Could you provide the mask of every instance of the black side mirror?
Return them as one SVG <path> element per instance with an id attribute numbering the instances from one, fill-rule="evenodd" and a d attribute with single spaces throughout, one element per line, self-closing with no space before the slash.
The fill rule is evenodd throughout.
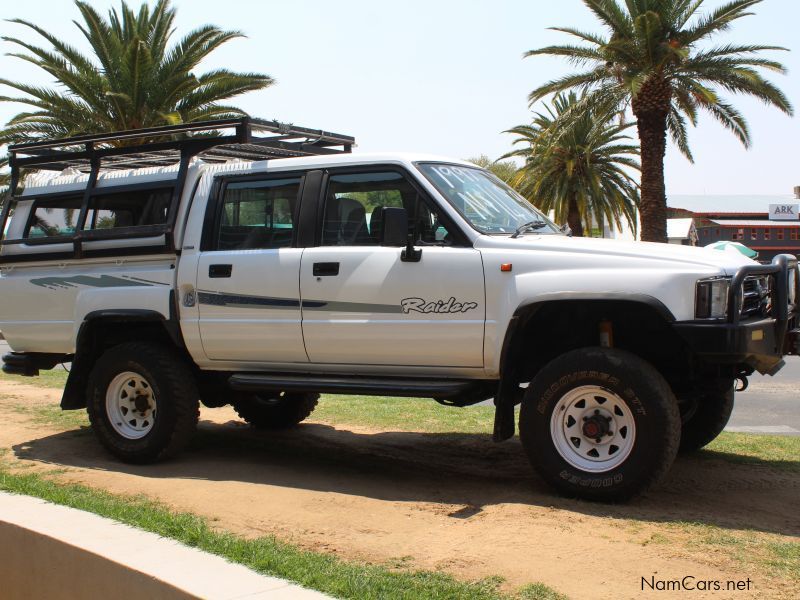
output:
<path id="1" fill-rule="evenodd" d="M 383 223 L 383 232 L 381 244 L 387 246 L 405 246 L 407 240 L 409 225 L 408 213 L 405 208 L 388 207 L 384 207 L 382 211 Z"/>
<path id="2" fill-rule="evenodd" d="M 383 230 L 381 244 L 387 246 L 406 246 L 401 255 L 402 262 L 418 262 L 421 260 L 422 250 L 414 248 L 414 238 L 413 234 L 409 233 L 409 222 L 407 210 L 403 208 L 389 207 L 382 208 Z"/>

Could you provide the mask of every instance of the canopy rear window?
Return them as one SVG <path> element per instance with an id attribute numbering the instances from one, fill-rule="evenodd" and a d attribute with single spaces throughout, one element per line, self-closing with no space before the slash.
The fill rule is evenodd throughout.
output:
<path id="1" fill-rule="evenodd" d="M 151 226 L 165 225 L 172 196 L 172 187 L 154 189 L 130 190 L 119 192 L 111 191 L 91 197 L 84 222 L 80 224 L 83 195 L 64 196 L 53 199 L 42 197 L 35 199 L 23 237 L 27 240 L 39 240 L 43 242 L 49 238 L 55 243 L 70 239 L 79 231 L 104 230 L 113 238 L 113 230 L 125 228 L 133 233 L 140 231 L 146 235 L 152 233 Z"/>

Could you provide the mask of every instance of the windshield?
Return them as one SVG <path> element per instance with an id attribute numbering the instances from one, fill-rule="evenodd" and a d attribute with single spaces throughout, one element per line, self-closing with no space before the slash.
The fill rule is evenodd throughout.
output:
<path id="1" fill-rule="evenodd" d="M 483 169 L 439 163 L 419 163 L 418 167 L 426 177 L 475 229 L 485 234 L 513 234 L 525 224 L 531 225 L 527 231 L 546 234 L 560 233 L 559 228 L 511 188 Z"/>

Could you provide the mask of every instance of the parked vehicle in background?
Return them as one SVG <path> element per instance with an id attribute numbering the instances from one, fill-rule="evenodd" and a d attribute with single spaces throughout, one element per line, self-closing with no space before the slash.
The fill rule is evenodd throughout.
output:
<path id="1" fill-rule="evenodd" d="M 4 357 L 6 372 L 31 375 L 65 361 L 73 363 L 60 405 L 67 410 L 87 408 L 96 436 L 109 451 L 126 462 L 148 463 L 172 456 L 184 447 L 196 426 L 199 402 L 211 408 L 230 404 L 254 427 L 277 429 L 294 426 L 312 413 L 321 392 L 430 397 L 445 405 L 460 407 L 495 398 L 494 440 L 501 441 L 515 434 L 515 406 L 520 405 L 519 435 L 535 469 L 562 494 L 616 501 L 643 491 L 667 473 L 679 449 L 696 450 L 717 437 L 731 413 L 735 380 L 780 370 L 783 355 L 798 352 L 798 270 L 796 258 L 782 255 L 766 267 L 740 255 L 690 247 L 571 238 L 492 174 L 465 162 L 422 155 L 352 155 L 352 137 L 253 119 L 237 119 L 73 138 L 10 147 L 14 180 L 22 168 L 56 172 L 54 176 L 34 175 L 4 208 L 0 284 L 0 326 L 14 352 Z"/>

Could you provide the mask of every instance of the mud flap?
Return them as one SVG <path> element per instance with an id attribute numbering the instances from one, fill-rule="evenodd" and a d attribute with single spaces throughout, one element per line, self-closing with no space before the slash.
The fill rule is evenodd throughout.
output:
<path id="1" fill-rule="evenodd" d="M 515 433 L 515 418 L 514 407 L 516 403 L 514 395 L 501 380 L 495 399 L 495 411 L 493 431 L 493 441 L 498 443 L 504 441 L 513 437 Z"/>
<path id="2" fill-rule="evenodd" d="M 515 433 L 514 412 L 514 405 L 511 403 L 502 403 L 496 407 L 494 421 L 493 442 L 501 442 L 513 437 Z"/>

